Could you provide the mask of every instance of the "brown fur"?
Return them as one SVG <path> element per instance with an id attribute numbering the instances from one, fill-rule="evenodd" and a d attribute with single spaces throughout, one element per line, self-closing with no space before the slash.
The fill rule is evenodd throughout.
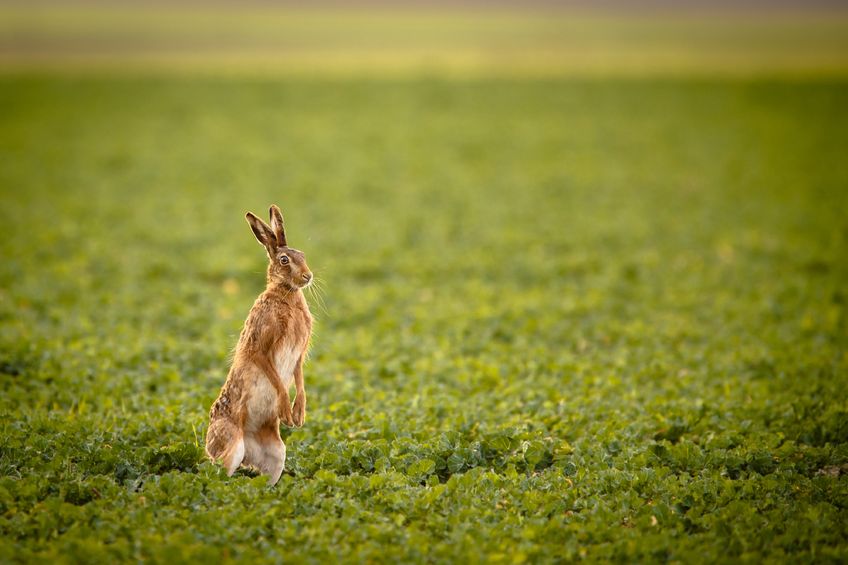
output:
<path id="1" fill-rule="evenodd" d="M 240 466 L 252 467 L 268 475 L 270 485 L 277 482 L 285 466 L 285 447 L 279 432 L 280 421 L 289 426 L 303 426 L 306 414 L 306 398 L 302 368 L 311 333 L 312 318 L 301 289 L 311 283 L 312 277 L 303 253 L 287 246 L 282 216 L 278 207 L 272 206 L 270 212 L 271 226 L 248 212 L 246 218 L 258 241 L 265 247 L 269 260 L 266 290 L 258 297 L 249 313 L 237 345 L 228 377 L 210 411 L 210 422 L 206 437 L 206 450 L 209 457 L 223 463 L 229 476 Z M 292 409 L 288 388 L 293 380 L 296 390 L 296 398 Z"/>

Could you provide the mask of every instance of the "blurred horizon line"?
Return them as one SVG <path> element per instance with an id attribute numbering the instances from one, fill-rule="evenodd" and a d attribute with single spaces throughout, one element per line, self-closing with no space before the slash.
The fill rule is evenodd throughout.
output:
<path id="1" fill-rule="evenodd" d="M 848 13 L 848 2 L 841 0 L 632 0 L 463 0 L 456 1 L 444 0 L 356 0 L 352 1 L 336 0 L 316 0 L 308 3 L 292 0 L 151 0 L 141 5 L 134 0 L 0 0 L 0 8 L 7 7 L 27 8 L 37 10 L 41 8 L 55 8 L 94 7 L 143 9 L 148 8 L 163 9 L 203 8 L 216 9 L 226 8 L 241 9 L 282 9 L 313 10 L 330 9 L 335 10 L 382 9 L 393 11 L 432 9 L 447 12 L 471 10 L 476 11 L 504 10 L 522 12 L 539 10 L 552 11 L 567 11 L 604 13 L 613 11 L 621 15 L 640 14 L 647 10 L 656 10 L 671 14 L 691 12 L 730 14 L 755 10 L 765 17 L 777 11 L 802 12 L 834 11 Z"/>
<path id="2" fill-rule="evenodd" d="M 90 0 L 57 3 L 50 0 L 32 3 L 0 1 L 0 73 L 36 70 L 77 72 L 83 70 L 304 74 L 413 74 L 543 76 L 614 74 L 629 75 L 671 74 L 720 75 L 809 74 L 848 75 L 848 10 L 825 12 L 813 8 L 800 12 L 789 11 L 790 0 L 778 3 L 788 8 L 762 12 L 742 11 L 742 7 L 765 4 L 759 0 L 737 3 L 729 12 L 712 5 L 709 11 L 604 11 L 598 7 L 622 4 L 621 0 L 610 0 L 598 4 L 581 1 L 558 3 L 536 0 L 517 9 L 512 2 L 462 2 L 444 10 L 439 2 L 365 3 L 357 5 L 328 1 L 302 6 L 292 2 L 271 3 L 258 0 L 238 4 L 225 0 L 199 5 L 193 0 L 140 6 L 125 0 L 119 3 Z M 661 0 L 645 4 L 668 4 Z"/>

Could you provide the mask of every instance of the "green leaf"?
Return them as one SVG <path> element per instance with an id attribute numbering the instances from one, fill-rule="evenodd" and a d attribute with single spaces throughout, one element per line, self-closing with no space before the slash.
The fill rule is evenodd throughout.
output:
<path id="1" fill-rule="evenodd" d="M 522 446 L 525 461 L 530 465 L 534 466 L 542 461 L 545 457 L 547 453 L 545 445 L 541 441 L 535 440 L 524 442 Z"/>
<path id="2" fill-rule="evenodd" d="M 425 477 L 434 471 L 436 465 L 434 461 L 430 459 L 420 459 L 410 465 L 407 469 L 407 474 L 412 477 L 419 478 Z"/>
<path id="3" fill-rule="evenodd" d="M 465 459 L 457 453 L 454 453 L 449 456 L 447 460 L 447 464 L 448 470 L 452 473 L 458 473 L 465 467 L 466 463 Z"/>

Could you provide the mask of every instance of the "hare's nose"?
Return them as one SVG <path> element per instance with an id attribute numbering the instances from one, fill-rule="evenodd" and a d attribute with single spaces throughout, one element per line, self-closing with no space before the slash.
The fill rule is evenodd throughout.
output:
<path id="1" fill-rule="evenodd" d="M 308 282 L 311 280 L 312 276 L 312 274 L 310 273 L 305 273 L 301 275 L 304 281 Z"/>

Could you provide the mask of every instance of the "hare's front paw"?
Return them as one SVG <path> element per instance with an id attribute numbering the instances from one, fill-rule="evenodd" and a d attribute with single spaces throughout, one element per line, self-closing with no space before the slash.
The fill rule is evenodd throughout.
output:
<path id="1" fill-rule="evenodd" d="M 279 415 L 281 422 L 285 425 L 289 427 L 294 427 L 294 421 L 290 404 L 288 399 L 280 400 L 280 406 Z"/>
<path id="2" fill-rule="evenodd" d="M 305 393 L 301 392 L 297 394 L 294 404 L 293 414 L 294 416 L 294 422 L 295 426 L 300 427 L 304 424 L 306 415 L 306 397 Z"/>

